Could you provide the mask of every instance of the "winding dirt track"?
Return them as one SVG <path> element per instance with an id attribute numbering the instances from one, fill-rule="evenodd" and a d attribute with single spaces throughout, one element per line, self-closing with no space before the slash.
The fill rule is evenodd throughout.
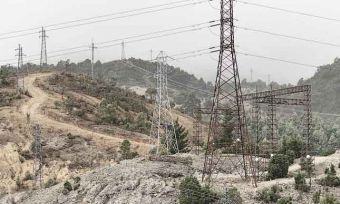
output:
<path id="1" fill-rule="evenodd" d="M 38 87 L 33 84 L 37 78 L 41 78 L 48 77 L 54 73 L 40 73 L 38 74 L 29 75 L 25 80 L 25 86 L 33 97 L 21 106 L 20 111 L 23 115 L 30 114 L 30 119 L 32 123 L 38 123 L 45 128 L 52 128 L 57 130 L 61 130 L 65 132 L 93 139 L 98 145 L 107 146 L 118 146 L 124 140 L 120 138 L 117 138 L 113 135 L 108 135 L 91 131 L 89 130 L 83 129 L 71 123 L 67 123 L 56 121 L 48 117 L 41 112 L 40 107 L 44 104 L 50 99 L 55 99 L 44 91 Z M 146 153 L 150 149 L 150 145 L 141 142 L 131 141 L 134 146 L 138 146 L 139 153 Z"/>

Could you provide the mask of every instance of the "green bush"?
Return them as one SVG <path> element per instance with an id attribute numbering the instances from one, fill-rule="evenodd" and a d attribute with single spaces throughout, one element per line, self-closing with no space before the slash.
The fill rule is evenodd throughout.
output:
<path id="1" fill-rule="evenodd" d="M 336 176 L 332 175 L 327 175 L 326 177 L 322 178 L 318 181 L 319 184 L 323 186 L 333 187 L 337 187 L 340 186 L 340 178 Z"/>
<path id="2" fill-rule="evenodd" d="M 217 194 L 213 192 L 210 188 L 206 186 L 202 188 L 199 182 L 196 177 L 190 176 L 189 176 L 184 178 L 181 182 L 179 187 L 180 193 L 178 197 L 179 201 L 180 204 L 199 204 L 212 203 L 218 200 L 219 200 Z"/>
<path id="3" fill-rule="evenodd" d="M 336 174 L 335 166 L 332 164 L 331 163 L 329 174 L 335 176 Z"/>
<path id="4" fill-rule="evenodd" d="M 274 185 L 269 188 L 265 188 L 257 193 L 256 199 L 265 203 L 268 203 L 277 202 L 281 197 L 279 193 L 283 190 L 278 186 L 276 185 Z"/>
<path id="5" fill-rule="evenodd" d="M 326 148 L 322 148 L 319 152 L 320 155 L 323 156 L 328 156 L 334 154 L 336 151 L 336 149 L 332 147 L 324 147 Z"/>
<path id="6" fill-rule="evenodd" d="M 304 175 L 299 172 L 294 178 L 295 182 L 295 189 L 300 191 L 307 192 L 310 190 L 310 186 L 308 186 L 306 182 L 305 175 Z"/>
<path id="7" fill-rule="evenodd" d="M 63 191 L 62 192 L 65 196 L 67 194 L 71 191 L 72 191 L 73 188 L 72 187 L 71 183 L 68 181 L 66 181 L 63 186 Z"/>
<path id="8" fill-rule="evenodd" d="M 289 163 L 290 165 L 294 163 L 295 157 L 295 152 L 293 150 L 289 150 L 286 152 L 287 158 L 288 156 Z"/>
<path id="9" fill-rule="evenodd" d="M 270 180 L 279 178 L 283 178 L 287 177 L 289 165 L 288 158 L 286 155 L 278 154 L 276 155 L 274 155 L 270 160 L 268 168 L 268 172 L 267 179 Z"/>
<path id="10" fill-rule="evenodd" d="M 277 202 L 277 204 L 292 204 L 292 197 L 288 196 L 290 197 L 286 197 L 280 198 Z"/>

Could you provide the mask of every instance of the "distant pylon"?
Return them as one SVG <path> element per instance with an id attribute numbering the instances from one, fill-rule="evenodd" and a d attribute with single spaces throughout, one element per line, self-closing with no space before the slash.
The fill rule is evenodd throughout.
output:
<path id="1" fill-rule="evenodd" d="M 90 46 L 92 56 L 91 54 L 91 78 L 94 79 L 94 61 L 95 49 L 98 47 L 95 47 L 95 45 L 92 39 L 91 48 Z"/>
<path id="2" fill-rule="evenodd" d="M 231 170 L 237 172 L 242 178 L 247 179 L 249 174 L 253 175 L 254 171 L 252 163 L 252 156 L 250 156 L 249 148 L 251 143 L 247 132 L 246 117 L 243 101 L 240 78 L 236 57 L 234 33 L 234 0 L 221 0 L 220 11 L 220 49 L 213 103 L 211 113 L 206 153 L 202 179 L 211 182 L 211 176 L 216 170 L 225 171 Z M 230 135 L 225 135 L 224 128 L 228 128 L 232 130 Z M 218 112 L 219 108 L 224 111 Z M 225 151 L 225 154 L 220 153 Z M 254 182 L 256 186 L 256 180 Z M 228 138 L 224 139 L 227 136 Z"/>
<path id="3" fill-rule="evenodd" d="M 41 125 L 37 124 L 33 127 L 34 131 L 34 160 L 33 169 L 34 177 L 36 184 L 36 186 L 38 182 L 41 189 L 43 182 L 43 161 L 42 154 L 41 135 L 41 131 L 40 126 Z"/>
<path id="4" fill-rule="evenodd" d="M 44 28 L 43 26 L 42 29 L 40 32 L 41 35 L 38 37 L 41 38 L 41 47 L 40 64 L 40 68 L 44 68 L 42 67 L 47 66 L 47 52 L 46 43 L 46 39 L 48 36 L 47 37 L 46 32 Z"/>
<path id="5" fill-rule="evenodd" d="M 126 42 L 122 41 L 121 46 L 121 60 L 126 60 L 125 44 L 125 43 Z"/>
<path id="6" fill-rule="evenodd" d="M 18 56 L 18 63 L 16 71 L 17 85 L 17 89 L 19 92 L 20 86 L 19 82 L 20 76 L 21 75 L 22 77 L 22 85 L 23 91 L 25 87 L 24 86 L 24 76 L 25 74 L 23 70 L 22 71 L 23 67 L 23 58 L 24 54 L 23 53 L 23 49 L 21 45 L 22 44 L 19 44 L 17 49 L 16 50 L 18 53 L 15 55 Z"/>
<path id="7" fill-rule="evenodd" d="M 156 101 L 153 113 L 152 123 L 150 136 L 152 141 L 156 140 L 155 144 L 156 148 L 156 155 L 163 153 L 169 154 L 178 152 L 178 146 L 176 134 L 173 120 L 171 112 L 170 99 L 169 101 L 167 85 L 168 87 L 167 76 L 167 69 L 166 58 L 162 50 L 157 57 L 157 71 L 155 75 L 157 83 L 157 89 L 156 87 L 157 92 Z"/>

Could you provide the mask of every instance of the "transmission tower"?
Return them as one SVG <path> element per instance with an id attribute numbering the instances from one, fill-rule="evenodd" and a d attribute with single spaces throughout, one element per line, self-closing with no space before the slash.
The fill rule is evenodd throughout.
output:
<path id="1" fill-rule="evenodd" d="M 91 55 L 92 53 L 91 58 L 91 78 L 94 79 L 94 61 L 95 49 L 98 47 L 95 47 L 95 45 L 93 41 L 92 41 L 90 49 L 91 49 Z"/>
<path id="2" fill-rule="evenodd" d="M 202 178 L 210 182 L 212 173 L 216 170 L 216 166 L 219 165 L 218 169 L 225 168 L 232 166 L 234 171 L 237 171 L 243 179 L 248 178 L 248 173 L 254 174 L 252 164 L 252 157 L 249 157 L 248 146 L 250 142 L 247 134 L 246 119 L 242 95 L 241 85 L 236 57 L 234 41 L 234 21 L 233 0 L 221 0 L 220 15 L 220 48 L 219 59 L 215 84 L 214 96 L 209 127 L 208 141 Z M 224 144 L 218 144 L 218 150 L 216 143 L 223 134 L 222 127 L 224 126 L 229 126 L 233 128 L 232 141 Z M 221 124 L 226 114 L 220 114 L 217 110 L 220 109 L 225 109 L 224 113 L 228 113 L 232 119 L 230 120 L 229 124 Z M 221 155 L 221 149 L 230 153 Z M 254 180 L 256 186 L 256 180 Z"/>
<path id="3" fill-rule="evenodd" d="M 16 48 L 17 53 L 16 55 L 18 58 L 18 63 L 16 72 L 17 84 L 17 91 L 19 91 L 21 87 L 20 86 L 20 77 L 22 81 L 22 87 L 23 91 L 25 89 L 24 84 L 24 76 L 25 74 L 23 70 L 23 58 L 24 54 L 23 53 L 23 49 L 21 45 L 19 43 L 17 50 Z"/>
<path id="4" fill-rule="evenodd" d="M 170 102 L 168 95 L 168 91 L 167 86 L 168 88 L 167 75 L 167 67 L 166 58 L 164 54 L 162 50 L 157 57 L 157 71 L 155 77 L 157 82 L 157 86 L 156 90 L 157 90 L 156 102 L 153 113 L 151 132 L 151 139 L 156 141 L 156 155 L 163 153 L 162 151 L 166 151 L 167 154 L 174 153 L 178 153 L 178 147 L 174 124 L 171 113 L 171 109 Z"/>
<path id="5" fill-rule="evenodd" d="M 41 131 L 40 126 L 41 125 L 37 124 L 33 127 L 34 133 L 34 161 L 33 168 L 34 176 L 36 184 L 39 183 L 40 187 L 42 187 L 43 181 L 43 163 L 42 154 L 41 135 Z"/>
<path id="6" fill-rule="evenodd" d="M 121 60 L 126 60 L 125 44 L 125 43 L 126 42 L 122 41 L 121 46 Z"/>
<path id="7" fill-rule="evenodd" d="M 270 149 L 271 153 L 276 153 L 278 150 L 278 144 L 277 129 L 276 110 L 276 104 L 274 103 L 275 97 L 272 93 L 273 92 L 273 88 L 271 84 L 270 89 L 270 93 L 268 107 L 267 120 L 268 128 L 268 132 L 267 138 L 269 139 L 270 143 Z"/>
<path id="8" fill-rule="evenodd" d="M 41 38 L 41 47 L 40 64 L 40 68 L 44 68 L 42 67 L 47 66 L 47 52 L 46 43 L 46 39 L 48 36 L 47 37 L 46 32 L 43 26 L 41 32 L 40 30 L 40 34 L 39 38 Z"/>

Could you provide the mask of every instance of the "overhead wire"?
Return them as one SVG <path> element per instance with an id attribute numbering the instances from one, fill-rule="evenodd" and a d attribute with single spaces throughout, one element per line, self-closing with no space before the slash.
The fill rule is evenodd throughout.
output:
<path id="1" fill-rule="evenodd" d="M 235 28 L 247 31 L 249 31 L 266 34 L 274 36 L 277 36 L 292 39 L 308 42 L 313 43 L 330 46 L 337 47 L 339 48 L 340 46 L 340 44 L 338 44 L 327 42 L 319 41 L 317 40 L 304 38 L 291 35 L 284 34 L 278 33 L 276 33 L 259 29 L 252 28 L 240 26 L 235 26 Z"/>
<path id="2" fill-rule="evenodd" d="M 195 24 L 168 29 L 153 32 L 125 37 L 120 38 L 96 43 L 96 45 L 101 45 L 106 44 L 112 42 L 118 42 L 120 43 L 110 44 L 112 45 L 99 46 L 98 49 L 101 49 L 120 45 L 122 40 L 138 38 L 151 35 L 150 37 L 127 41 L 124 42 L 127 43 L 132 43 L 144 41 L 159 38 L 190 32 L 197 31 L 211 27 L 215 26 L 216 25 L 212 24 L 216 22 L 216 20 L 212 20 L 207 22 Z M 88 48 L 88 45 L 81 45 L 83 46 L 79 46 L 61 49 L 60 50 L 50 51 L 49 54 L 51 53 L 55 53 L 73 50 L 84 48 Z M 0 60 L 0 62 L 4 62 L 15 61 L 16 59 L 11 58 L 13 59 L 10 59 Z M 29 58 L 39 56 L 41 55 L 39 53 L 27 56 L 27 58 Z M 157 34 L 162 34 L 160 33 L 165 33 L 167 34 L 159 35 L 154 35 Z M 83 52 L 86 50 L 82 50 L 78 52 Z M 178 31 L 176 32 L 169 32 L 171 31 Z M 78 51 L 75 51 L 71 53 L 75 53 Z M 64 54 L 69 54 L 69 52 L 68 52 Z M 190 29 L 185 29 L 188 28 Z M 181 30 L 184 29 L 186 30 Z"/>
<path id="3" fill-rule="evenodd" d="M 135 16 L 151 13 L 167 10 L 184 7 L 192 5 L 196 5 L 200 4 L 205 3 L 208 1 L 206 0 L 200 0 L 202 1 L 192 0 L 181 0 L 183 1 L 178 1 L 177 3 L 181 2 L 185 2 L 193 1 L 195 2 L 184 4 L 168 7 L 146 11 L 131 14 L 122 16 L 118 16 L 113 18 L 103 19 L 88 22 L 80 23 L 81 24 L 68 25 L 67 24 L 84 21 L 86 21 L 98 18 L 102 18 L 107 16 L 111 16 L 121 14 L 130 13 L 136 11 L 144 10 L 152 8 L 161 7 L 165 5 L 171 5 L 176 4 L 176 2 L 174 3 L 170 3 L 138 9 L 122 12 L 117 12 L 119 13 L 105 15 L 89 18 L 82 19 L 60 23 L 44 26 L 44 28 L 54 27 L 63 25 L 67 25 L 68 26 L 46 29 L 46 31 L 54 31 L 59 30 L 86 25 L 103 22 L 108 21 Z M 38 33 L 38 31 L 36 32 L 32 32 L 28 33 L 20 34 L 4 37 L 0 37 L 0 40 L 3 40 L 8 39 L 30 35 Z M 41 27 L 37 27 L 33 28 L 27 29 L 22 30 L 9 32 L 0 34 L 0 36 L 1 36 L 34 30 L 41 29 Z M 214 1 L 212 0 L 208 0 L 209 1 Z"/>
<path id="4" fill-rule="evenodd" d="M 247 1 L 241 0 L 233 0 L 240 3 L 241 3 L 245 5 L 249 5 L 264 8 L 279 11 L 287 13 L 293 14 L 310 17 L 316 18 L 329 21 L 338 22 L 339 24 L 340 20 L 340 19 L 328 17 L 317 15 L 305 12 L 298 11 L 287 9 L 276 7 L 264 4 L 255 3 Z"/>

